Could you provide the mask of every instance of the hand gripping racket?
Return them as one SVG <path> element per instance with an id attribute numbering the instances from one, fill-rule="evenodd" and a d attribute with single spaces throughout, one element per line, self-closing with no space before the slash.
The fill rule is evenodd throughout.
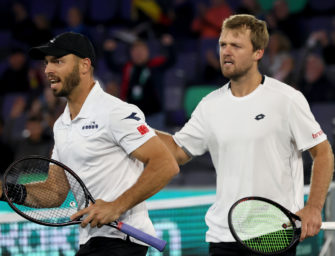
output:
<path id="1" fill-rule="evenodd" d="M 51 226 L 62 226 L 79 224 L 83 221 L 79 219 L 73 220 L 69 217 L 79 210 L 89 206 L 90 202 L 95 203 L 95 201 L 83 182 L 70 168 L 55 160 L 40 156 L 29 156 L 12 163 L 5 172 L 2 181 L 2 186 L 3 196 L 13 210 L 23 217 L 31 221 L 42 225 Z M 162 252 L 166 246 L 166 241 L 159 239 L 120 221 L 115 221 L 108 225 L 157 249 Z"/>
<path id="2" fill-rule="evenodd" d="M 263 255 L 272 255 L 284 252 L 288 250 L 293 246 L 298 243 L 301 232 L 301 219 L 297 216 L 279 204 L 271 200 L 260 197 L 247 197 L 239 200 L 232 205 L 228 214 L 228 223 L 231 232 L 236 241 L 252 252 Z M 335 222 L 323 222 L 321 229 L 335 230 Z"/>

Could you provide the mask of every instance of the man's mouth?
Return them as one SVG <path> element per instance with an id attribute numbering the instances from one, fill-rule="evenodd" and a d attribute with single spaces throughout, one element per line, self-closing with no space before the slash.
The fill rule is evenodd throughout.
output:
<path id="1" fill-rule="evenodd" d="M 49 77 L 49 83 L 50 81 L 51 88 L 55 88 L 55 87 L 61 80 L 58 78 L 52 78 L 50 79 Z"/>
<path id="2" fill-rule="evenodd" d="M 226 61 L 225 60 L 223 64 L 226 65 L 233 65 L 234 64 L 233 61 L 227 60 Z"/>

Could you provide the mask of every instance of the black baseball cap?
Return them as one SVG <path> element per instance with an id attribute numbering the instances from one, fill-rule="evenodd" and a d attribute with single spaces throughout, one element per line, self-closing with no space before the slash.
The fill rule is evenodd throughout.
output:
<path id="1" fill-rule="evenodd" d="M 77 33 L 73 32 L 65 32 L 55 37 L 45 44 L 40 46 L 31 48 L 28 53 L 31 58 L 38 60 L 43 60 L 47 55 L 54 56 L 59 58 L 68 54 L 73 54 L 81 58 L 89 58 L 91 61 L 93 67 L 96 63 L 96 58 L 94 48 L 91 42 L 87 37 L 82 34 Z"/>

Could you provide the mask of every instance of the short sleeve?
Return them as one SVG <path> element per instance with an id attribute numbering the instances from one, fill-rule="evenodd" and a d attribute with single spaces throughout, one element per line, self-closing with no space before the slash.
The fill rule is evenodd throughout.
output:
<path id="1" fill-rule="evenodd" d="M 112 113 L 112 116 L 110 121 L 109 128 L 117 144 L 118 144 L 124 149 L 127 154 L 131 153 L 151 138 L 156 135 L 154 131 L 145 121 L 145 117 L 143 113 L 139 108 L 134 105 L 130 104 L 122 104 L 122 106 Z"/>
<path id="2" fill-rule="evenodd" d="M 311 111 L 308 103 L 302 93 L 298 92 L 291 103 L 289 110 L 289 123 L 291 132 L 294 139 L 296 143 L 298 149 L 303 151 L 308 149 L 318 144 L 327 139 L 327 136 L 323 132 L 319 124 L 315 119 Z"/>
<path id="3" fill-rule="evenodd" d="M 208 150 L 206 134 L 208 134 L 206 131 L 207 129 L 205 124 L 206 122 L 203 111 L 204 106 L 203 102 L 200 102 L 192 114 L 190 119 L 179 132 L 176 133 L 173 137 L 178 146 L 182 148 L 189 154 L 192 156 L 202 155 Z"/>

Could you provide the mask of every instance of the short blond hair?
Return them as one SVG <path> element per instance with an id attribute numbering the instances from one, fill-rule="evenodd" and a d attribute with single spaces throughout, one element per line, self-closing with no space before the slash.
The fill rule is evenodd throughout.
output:
<path id="1" fill-rule="evenodd" d="M 253 50 L 259 50 L 264 49 L 267 47 L 269 40 L 269 35 L 267 27 L 266 22 L 258 19 L 255 16 L 246 14 L 239 14 L 235 15 L 232 15 L 223 21 L 222 30 L 222 31 L 226 29 L 248 29 L 251 31 L 250 35 L 250 39 L 253 46 Z"/>

